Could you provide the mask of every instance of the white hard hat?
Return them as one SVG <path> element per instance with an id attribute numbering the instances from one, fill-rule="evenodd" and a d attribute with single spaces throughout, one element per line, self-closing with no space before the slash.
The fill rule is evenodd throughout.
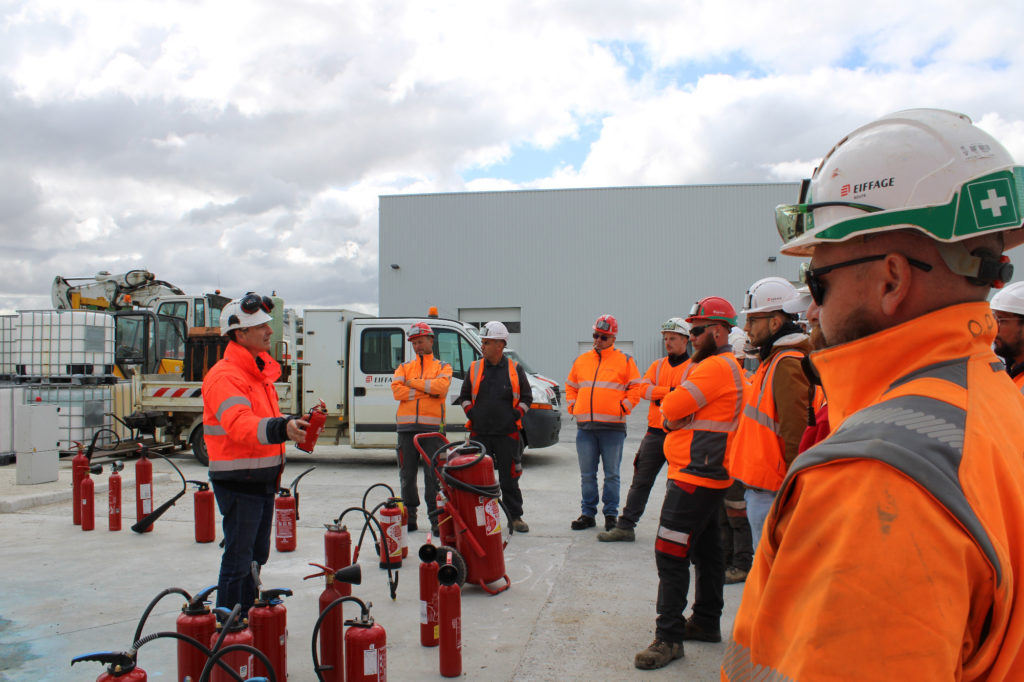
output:
<path id="1" fill-rule="evenodd" d="M 274 305 L 272 300 L 268 297 L 259 295 L 249 291 L 245 296 L 231 301 L 225 305 L 220 314 L 220 323 L 222 335 L 226 335 L 230 330 L 254 327 L 269 322 L 273 319 L 269 313 L 273 310 Z"/>
<path id="2" fill-rule="evenodd" d="M 990 306 L 993 311 L 1000 311 L 1020 315 L 1024 315 L 1024 282 L 1014 282 L 997 291 L 990 302 Z"/>
<path id="3" fill-rule="evenodd" d="M 741 329 L 737 327 L 733 327 L 728 336 L 729 343 L 733 350 L 734 355 L 738 358 L 742 359 L 746 356 L 747 348 L 749 340 L 746 333 Z"/>
<path id="4" fill-rule="evenodd" d="M 501 340 L 507 342 L 509 338 L 509 332 L 504 324 L 498 321 L 491 321 L 484 324 L 480 330 L 480 337 L 483 339 Z"/>
<path id="5" fill-rule="evenodd" d="M 759 280 L 750 287 L 745 296 L 743 314 L 782 311 L 785 303 L 798 297 L 797 289 L 785 278 L 772 276 Z"/>
<path id="6" fill-rule="evenodd" d="M 841 242 L 858 236 L 901 229 L 915 229 L 941 242 L 956 242 L 989 232 L 1008 231 L 1004 236 L 1006 250 L 1024 242 L 1024 230 L 1020 230 L 1024 200 L 1024 168 L 1015 164 L 1007 150 L 992 136 L 973 125 L 969 116 L 939 109 L 913 109 L 889 114 L 850 133 L 828 152 L 809 181 L 804 181 L 798 204 L 777 206 L 776 223 L 784 243 L 781 252 L 788 255 L 811 256 L 816 244 Z"/>
<path id="7" fill-rule="evenodd" d="M 784 312 L 791 314 L 799 315 L 803 316 L 807 311 L 812 300 L 808 285 L 804 285 L 796 289 L 797 297 L 789 300 L 783 303 L 782 308 Z"/>
<path id="8" fill-rule="evenodd" d="M 690 336 L 691 325 L 682 318 L 680 317 L 672 317 L 661 325 L 660 331 L 680 334 L 686 337 Z"/>

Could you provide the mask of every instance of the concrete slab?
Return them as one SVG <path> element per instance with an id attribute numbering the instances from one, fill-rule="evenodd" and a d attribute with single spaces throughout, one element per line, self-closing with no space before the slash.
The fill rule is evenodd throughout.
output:
<path id="1" fill-rule="evenodd" d="M 579 484 L 572 424 L 567 425 L 557 446 L 527 454 L 522 482 L 530 533 L 513 536 L 504 555 L 512 588 L 494 597 L 473 586 L 463 590 L 463 677 L 476 680 L 621 679 L 668 679 L 715 680 L 725 644 L 686 643 L 686 657 L 659 671 L 637 671 L 632 656 L 653 640 L 657 579 L 652 546 L 664 484 L 658 483 L 634 543 L 598 544 L 595 529 L 573 532 L 568 523 L 579 514 Z M 138 535 L 126 529 L 135 519 L 128 504 L 123 532 L 106 531 L 106 497 L 97 492 L 97 530 L 85 533 L 71 523 L 69 504 L 40 495 L 37 506 L 22 506 L 14 513 L 0 514 L 0 534 L 6 539 L 0 569 L 7 590 L 0 611 L 0 678 L 12 681 L 94 679 L 103 671 L 95 662 L 67 668 L 73 656 L 98 650 L 128 648 L 142 610 L 161 589 L 175 585 L 192 593 L 216 581 L 221 552 L 216 544 L 194 543 L 191 492 L 159 520 L 153 533 Z M 398 487 L 393 451 L 320 446 L 312 457 L 289 447 L 288 481 L 312 463 L 318 469 L 303 479 L 297 551 L 288 553 L 273 551 L 263 574 L 264 588 L 289 587 L 296 595 L 286 601 L 289 623 L 289 679 L 314 680 L 309 644 L 323 579 L 301 580 L 314 571 L 307 562 L 323 560 L 323 524 L 359 501 L 367 487 L 380 481 Z M 385 571 L 378 569 L 368 539 L 363 545 L 363 584 L 354 588 L 354 595 L 373 603 L 373 617 L 388 631 L 388 669 L 392 680 L 439 679 L 437 650 L 420 647 L 417 548 L 427 534 L 413 533 L 411 555 L 401 570 L 397 600 L 389 599 Z M 153 680 L 174 680 L 176 648 L 172 640 L 157 640 L 140 650 L 139 662 Z M 182 600 L 168 596 L 152 613 L 144 633 L 172 630 Z M 155 462 L 157 505 L 180 490 L 177 477 L 165 462 Z M 643 431 L 642 414 L 632 418 L 624 456 L 622 495 L 628 490 L 632 457 Z M 727 586 L 723 632 L 730 632 L 743 585 Z M 187 452 L 174 457 L 188 478 L 202 478 L 206 473 Z M 0 501 L 21 493 L 0 479 Z M 69 461 L 57 485 L 68 489 Z"/>

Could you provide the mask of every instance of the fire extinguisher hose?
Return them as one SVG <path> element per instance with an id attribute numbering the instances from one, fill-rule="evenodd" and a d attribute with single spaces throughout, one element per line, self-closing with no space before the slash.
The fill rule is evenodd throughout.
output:
<path id="1" fill-rule="evenodd" d="M 485 457 L 491 457 L 482 444 L 476 441 L 466 441 L 462 443 L 455 442 L 441 448 L 435 453 L 432 464 L 435 471 L 439 471 L 443 479 L 442 483 L 446 487 L 456 488 L 475 495 L 498 500 L 498 504 L 504 512 L 510 529 L 512 518 L 508 509 L 501 498 L 501 490 L 498 482 L 488 486 L 478 486 L 463 481 L 455 477 L 451 472 L 470 468 L 474 466 Z M 447 450 L 457 450 L 467 446 L 471 446 L 479 449 L 479 454 L 472 460 L 460 465 L 447 464 L 443 467 L 438 467 L 438 456 L 444 452 L 447 458 Z"/>
<path id="2" fill-rule="evenodd" d="M 200 675 L 198 682 L 208 682 L 214 664 L 224 665 L 220 660 L 223 656 L 236 651 L 246 652 L 254 655 L 262 662 L 265 667 L 268 679 L 272 682 L 278 682 L 272 663 L 265 653 L 254 647 L 249 645 L 239 644 L 234 644 L 213 652 L 207 661 Z M 241 680 L 241 677 L 235 674 L 235 678 Z"/>
<path id="3" fill-rule="evenodd" d="M 198 649 L 208 658 L 212 656 L 213 652 L 194 638 L 177 632 L 169 631 L 162 631 L 148 635 L 134 644 L 132 648 L 136 651 L 146 644 L 160 638 L 171 638 L 180 640 Z M 226 673 L 239 682 L 245 682 L 245 680 L 225 662 L 218 660 L 217 663 Z"/>
<path id="4" fill-rule="evenodd" d="M 322 611 L 316 621 L 313 629 L 311 641 L 312 657 L 314 665 L 314 670 L 320 682 L 324 682 L 322 671 L 331 669 L 330 666 L 322 666 L 318 654 L 318 647 L 319 633 L 323 622 L 330 611 L 346 602 L 355 602 L 359 604 L 363 615 L 368 614 L 368 607 L 361 599 L 351 596 L 344 596 L 334 600 Z"/>
<path id="5" fill-rule="evenodd" d="M 187 492 L 187 482 L 181 470 L 175 465 L 173 461 L 160 453 L 152 453 L 164 459 L 175 469 L 182 481 L 182 490 L 171 499 L 161 505 L 149 514 L 135 524 L 131 526 L 131 530 L 137 533 L 142 533 L 157 520 Z"/>
<path id="6" fill-rule="evenodd" d="M 344 516 L 348 513 L 354 511 L 362 513 L 365 519 L 364 524 L 354 550 L 353 563 L 356 562 L 366 530 L 369 528 L 375 546 L 378 546 L 378 542 L 385 542 L 385 535 L 383 529 L 379 521 L 369 512 L 365 508 L 359 507 L 349 507 L 340 514 L 335 520 L 335 524 L 340 524 Z M 399 577 L 397 573 L 392 574 L 392 559 L 388 553 L 385 562 L 388 574 L 388 581 L 391 599 L 396 600 Z M 374 531 L 372 524 L 375 524 L 380 534 L 380 541 Z"/>
<path id="7" fill-rule="evenodd" d="M 392 487 L 385 483 L 380 482 L 372 485 L 365 491 L 362 499 L 361 506 L 364 509 L 368 508 L 367 505 L 367 497 L 372 490 L 378 487 L 382 487 L 388 490 L 390 497 L 395 497 L 394 491 Z"/>
<path id="8" fill-rule="evenodd" d="M 132 641 L 138 643 L 142 636 L 142 632 L 146 621 L 152 611 L 160 600 L 171 594 L 178 594 L 184 597 L 187 601 L 192 602 L 192 596 L 182 588 L 172 587 L 163 590 L 151 601 L 144 611 L 139 621 Z M 133 648 L 138 648 L 137 644 Z"/>

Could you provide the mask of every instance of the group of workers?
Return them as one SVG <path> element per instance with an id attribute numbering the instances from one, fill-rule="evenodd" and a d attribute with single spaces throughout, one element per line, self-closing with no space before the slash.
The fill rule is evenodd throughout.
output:
<path id="1" fill-rule="evenodd" d="M 729 343 L 737 311 L 720 296 L 700 299 L 685 319 L 671 318 L 662 326 L 666 355 L 641 376 L 632 358 L 614 347 L 618 321 L 606 314 L 593 325 L 594 348 L 576 359 L 566 382 L 567 411 L 576 419 L 582 500 L 574 531 L 595 527 L 599 501 L 605 522 L 599 541 L 631 540 L 656 476 L 666 462 L 668 480 L 654 545 L 659 582 L 655 641 L 634 658 L 639 669 L 659 668 L 683 656 L 683 640 L 720 642 L 725 562 L 716 520 L 730 484 L 740 479 L 756 550 L 720 670 L 725 680 L 907 679 L 1024 680 L 1024 287 L 1002 287 L 1013 276 L 1005 251 L 1024 242 L 1024 173 L 1001 144 L 960 113 L 918 108 L 885 116 L 842 137 L 803 184 L 798 202 L 775 209 L 783 253 L 810 258 L 803 298 L 778 277 L 752 284 L 744 307 L 746 331 L 761 363 L 748 378 Z M 245 604 L 253 588 L 251 563 L 268 558 L 272 502 L 286 440 L 302 441 L 307 422 L 280 415 L 273 383 L 279 370 L 268 354 L 270 299 L 251 293 L 224 308 L 221 327 L 230 339 L 225 356 L 204 379 L 204 429 L 214 491 L 224 521 L 225 543 L 217 605 Z M 501 353 L 509 332 L 493 321 L 482 329 L 484 357 L 473 364 L 458 400 L 470 420 L 469 433 L 494 455 L 504 502 L 519 533 L 529 529 L 522 517 L 520 420 L 532 401 L 524 372 Z M 432 356 L 433 332 L 420 322 L 407 333 L 417 355 L 394 374 L 402 490 L 414 530 L 419 502 L 413 434 L 438 430 L 452 369 Z M 619 471 L 627 414 L 644 398 L 652 403 L 624 509 L 619 512 Z M 684 617 L 692 562 L 696 581 L 692 615 Z M 433 482 L 426 478 L 427 517 L 435 524 Z M 810 338 L 793 321 L 804 303 Z M 600 498 L 596 479 L 599 462 L 605 474 Z"/>

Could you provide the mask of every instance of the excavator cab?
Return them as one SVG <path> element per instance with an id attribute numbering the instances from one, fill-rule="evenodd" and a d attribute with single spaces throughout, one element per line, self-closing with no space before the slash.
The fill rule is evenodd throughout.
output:
<path id="1" fill-rule="evenodd" d="M 114 312 L 116 327 L 115 375 L 126 379 L 136 374 L 178 374 L 182 372 L 185 355 L 186 323 L 182 318 L 156 314 L 149 310 L 128 310 Z"/>

